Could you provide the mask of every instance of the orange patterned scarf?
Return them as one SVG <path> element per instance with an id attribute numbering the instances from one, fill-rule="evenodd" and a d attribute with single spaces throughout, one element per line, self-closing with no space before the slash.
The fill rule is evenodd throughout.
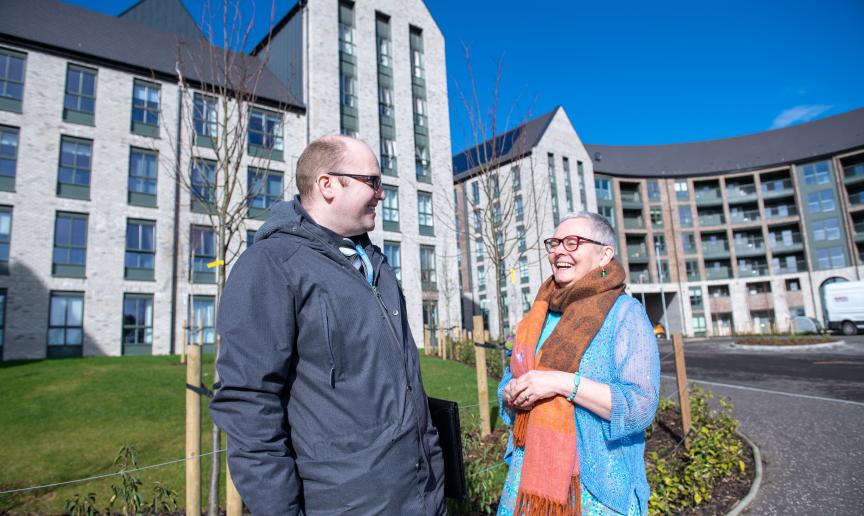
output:
<path id="1" fill-rule="evenodd" d="M 624 290 L 625 273 L 621 265 L 614 259 L 606 267 L 607 275 L 601 276 L 600 270 L 592 270 L 584 277 L 562 288 L 557 287 L 552 276 L 543 283 L 529 312 L 516 328 L 515 342 L 511 362 L 511 370 L 515 378 L 532 369 L 558 371 L 576 372 L 584 352 L 599 330 L 617 298 Z M 525 452 L 515 514 L 567 516 L 581 514 L 579 486 L 579 467 L 573 405 L 560 395 L 536 403 L 530 411 L 517 411 L 513 431 L 514 445 L 524 447 Z M 536 347 L 550 309 L 562 313 L 561 319 L 535 358 Z"/>

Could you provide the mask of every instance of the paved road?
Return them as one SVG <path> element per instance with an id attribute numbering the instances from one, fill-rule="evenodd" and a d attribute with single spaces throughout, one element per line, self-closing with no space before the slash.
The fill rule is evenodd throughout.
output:
<path id="1" fill-rule="evenodd" d="M 692 381 L 703 380 L 710 389 L 731 399 L 742 430 L 760 447 L 763 457 L 763 488 L 746 513 L 757 515 L 859 515 L 864 514 L 864 375 L 864 338 L 853 338 L 827 347 L 789 351 L 741 349 L 726 341 L 708 341 L 688 342 L 685 346 L 688 375 Z M 674 394 L 674 363 L 669 343 L 660 343 L 664 393 Z"/>

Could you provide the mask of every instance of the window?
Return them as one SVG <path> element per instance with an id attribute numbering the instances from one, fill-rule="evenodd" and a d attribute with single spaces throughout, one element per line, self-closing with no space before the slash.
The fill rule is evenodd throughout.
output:
<path id="1" fill-rule="evenodd" d="M 387 261 L 397 280 L 401 281 L 401 247 L 399 242 L 384 241 L 383 251 Z"/>
<path id="2" fill-rule="evenodd" d="M 212 296 L 192 296 L 192 301 L 190 304 L 191 313 L 189 319 L 191 322 L 190 330 L 188 334 L 190 343 L 195 343 L 202 342 L 203 346 L 202 352 L 210 352 L 214 351 L 216 334 L 215 321 L 215 298 Z M 200 329 L 200 338 L 199 335 L 199 327 Z"/>
<path id="3" fill-rule="evenodd" d="M 419 182 L 431 183 L 431 175 L 429 150 L 427 145 L 417 144 L 415 147 L 415 161 L 416 177 Z"/>
<path id="4" fill-rule="evenodd" d="M 687 206 L 679 206 L 678 210 L 679 216 L 679 221 L 681 226 L 686 227 L 691 227 L 693 223 L 691 207 Z"/>
<path id="5" fill-rule="evenodd" d="M 666 249 L 665 236 L 661 234 L 653 235 L 653 240 L 655 252 L 662 256 L 666 255 Z"/>
<path id="6" fill-rule="evenodd" d="M 615 219 L 614 208 L 611 206 L 598 206 L 598 213 L 605 218 L 614 229 L 615 225 Z"/>
<path id="7" fill-rule="evenodd" d="M 52 292 L 50 296 L 50 309 L 48 335 L 48 357 L 65 356 L 80 356 L 83 339 L 83 311 L 84 301 L 82 293 L 62 292 Z M 70 346 L 72 349 L 58 349 L 56 348 Z"/>
<path id="8" fill-rule="evenodd" d="M 418 214 L 419 230 L 421 235 L 430 236 L 434 236 L 433 212 L 432 197 L 431 193 L 418 192 L 417 196 L 418 208 Z"/>
<path id="9" fill-rule="evenodd" d="M 191 176 L 191 208 L 193 212 L 207 213 L 215 203 L 216 187 L 216 163 L 213 161 L 200 159 L 196 159 L 192 161 Z"/>
<path id="10" fill-rule="evenodd" d="M 282 115 L 277 113 L 254 108 L 250 110 L 248 134 L 249 154 L 255 156 L 282 160 L 283 142 L 283 128 Z"/>
<path id="11" fill-rule="evenodd" d="M 486 273 L 484 265 L 479 265 L 477 269 L 477 276 L 478 290 L 486 290 Z"/>
<path id="12" fill-rule="evenodd" d="M 215 283 L 216 279 L 215 269 L 211 269 L 206 266 L 216 259 L 216 241 L 214 232 L 210 227 L 196 226 L 192 226 L 190 240 L 192 260 L 192 269 L 191 274 L 193 283 Z"/>
<path id="13" fill-rule="evenodd" d="M 708 295 L 713 298 L 729 297 L 730 293 L 728 285 L 717 285 L 713 286 L 708 286 Z"/>
<path id="14" fill-rule="evenodd" d="M 5 126 L 0 126 L 0 190 L 14 191 L 16 171 L 17 167 L 18 129 Z"/>
<path id="15" fill-rule="evenodd" d="M 339 2 L 339 44 L 340 52 L 346 55 L 351 56 L 355 54 L 354 33 L 354 10 L 352 4 L 345 2 Z"/>
<path id="16" fill-rule="evenodd" d="M 556 227 L 559 223 L 560 219 L 560 214 L 558 201 L 557 182 L 555 167 L 554 155 L 551 153 L 547 153 L 547 162 L 551 200 L 551 206 L 553 218 L 553 222 Z"/>
<path id="17" fill-rule="evenodd" d="M 246 233 L 246 244 L 247 248 L 251 247 L 254 244 L 255 240 L 255 236 L 257 232 L 256 230 L 247 230 Z"/>
<path id="18" fill-rule="evenodd" d="M 703 310 L 703 304 L 702 287 L 690 287 L 688 290 L 690 301 L 691 308 L 694 310 Z"/>
<path id="19" fill-rule="evenodd" d="M 382 138 L 380 143 L 381 165 L 382 172 L 386 175 L 396 175 L 397 168 L 397 164 L 395 148 L 395 143 L 392 139 Z"/>
<path id="20" fill-rule="evenodd" d="M 6 302 L 7 293 L 5 289 L 0 289 L 0 357 L 2 357 L 2 349 L 4 345 L 5 341 L 5 324 Z"/>
<path id="21" fill-rule="evenodd" d="M 663 223 L 662 208 L 658 206 L 652 206 L 650 209 L 650 215 L 652 227 L 656 227 L 661 228 L 663 227 Z"/>
<path id="22" fill-rule="evenodd" d="M 527 241 L 525 231 L 523 226 L 517 226 L 517 232 L 518 248 L 519 252 L 525 252 L 527 249 Z M 504 253 L 499 253 L 502 254 Z"/>
<path id="23" fill-rule="evenodd" d="M 568 213 L 574 211 L 574 207 L 572 189 L 572 183 L 570 171 L 569 161 L 568 157 L 562 157 L 564 177 L 565 196 L 566 200 Z"/>
<path id="24" fill-rule="evenodd" d="M 792 318 L 800 316 L 805 316 L 805 310 L 803 306 L 793 306 L 795 307 L 790 306 L 789 309 L 789 314 Z"/>
<path id="25" fill-rule="evenodd" d="M 646 185 L 647 193 L 650 202 L 660 202 L 660 190 L 659 183 L 655 180 L 649 180 Z"/>
<path id="26" fill-rule="evenodd" d="M 409 27 L 410 35 L 409 40 L 411 52 L 412 77 L 415 79 L 424 79 L 425 76 L 422 34 L 421 30 L 415 27 Z"/>
<path id="27" fill-rule="evenodd" d="M 689 191 L 688 184 L 686 180 L 674 181 L 674 190 L 676 194 L 676 199 L 681 200 L 689 200 Z"/>
<path id="28" fill-rule="evenodd" d="M 820 191 L 807 193 L 808 208 L 811 213 L 827 212 L 835 210 L 835 202 L 832 190 L 824 190 Z"/>
<path id="29" fill-rule="evenodd" d="M 796 292 L 801 290 L 800 280 L 796 279 L 787 279 L 785 282 L 785 287 L 788 292 Z"/>
<path id="30" fill-rule="evenodd" d="M 208 147 L 213 147 L 213 139 L 217 134 L 217 116 L 216 99 L 212 97 L 197 93 L 194 95 L 193 108 L 193 122 L 196 139 L 196 144 Z"/>
<path id="31" fill-rule="evenodd" d="M 523 314 L 527 313 L 531 307 L 531 302 L 530 287 L 523 287 L 521 290 L 521 307 Z"/>
<path id="32" fill-rule="evenodd" d="M 67 68 L 64 102 L 63 119 L 68 122 L 90 125 L 94 125 L 96 86 L 96 70 L 71 64 Z"/>
<path id="33" fill-rule="evenodd" d="M 520 283 L 526 283 L 529 281 L 529 277 L 528 258 L 525 256 L 520 256 L 519 261 Z"/>
<path id="34" fill-rule="evenodd" d="M 342 107 L 353 108 L 357 108 L 356 87 L 356 79 L 354 76 L 343 73 L 340 76 L 340 101 Z"/>
<path id="35" fill-rule="evenodd" d="M 426 99 L 421 97 L 415 96 L 414 99 L 414 122 L 415 126 L 424 127 L 428 125 L 427 114 L 427 106 Z"/>
<path id="36" fill-rule="evenodd" d="M 475 241 L 475 258 L 478 263 L 484 262 L 485 258 L 484 254 L 485 252 L 485 246 L 481 238 Z"/>
<path id="37" fill-rule="evenodd" d="M 826 184 L 830 182 L 830 167 L 829 162 L 825 161 L 809 164 L 802 167 L 805 182 L 807 185 L 822 184 Z"/>
<path id="38" fill-rule="evenodd" d="M 56 216 L 53 254 L 52 259 L 52 272 L 53 276 L 83 278 L 85 274 L 87 237 L 87 227 L 88 219 L 87 215 L 81 214 L 58 212 Z"/>
<path id="39" fill-rule="evenodd" d="M 124 355 L 147 354 L 152 354 L 153 326 L 153 294 L 125 294 L 123 303 L 122 342 Z"/>
<path id="40" fill-rule="evenodd" d="M 587 202 L 585 188 L 584 166 L 582 161 L 577 161 L 577 171 L 579 183 L 579 189 L 581 206 L 583 209 L 587 207 Z"/>
<path id="41" fill-rule="evenodd" d="M 611 181 L 607 179 L 603 179 L 595 178 L 595 185 L 596 195 L 598 199 L 605 200 L 612 200 L 612 188 Z"/>
<path id="42" fill-rule="evenodd" d="M 22 108 L 26 55 L 4 49 L 0 49 L 0 109 L 20 113 Z"/>
<path id="43" fill-rule="evenodd" d="M 156 207 L 157 193 L 157 171 L 158 155 L 156 152 L 135 148 L 131 148 L 130 153 L 128 195 L 128 200 L 129 204 L 151 207 Z"/>
<path id="44" fill-rule="evenodd" d="M 58 175 L 57 196 L 81 199 L 89 199 L 89 191 L 91 176 L 92 141 L 67 137 L 61 137 L 61 151 Z"/>
<path id="45" fill-rule="evenodd" d="M 435 253 L 435 248 L 431 246 L 420 245 L 420 260 L 421 286 L 424 291 L 432 291 L 437 290 L 437 279 Z"/>
<path id="46" fill-rule="evenodd" d="M 132 121 L 132 132 L 145 136 L 158 137 L 159 133 L 160 89 L 158 85 L 152 83 L 135 80 L 133 90 Z"/>
<path id="47" fill-rule="evenodd" d="M 840 239 L 840 227 L 838 218 L 830 218 L 825 220 L 815 221 L 812 223 L 813 237 L 815 241 L 837 240 Z"/>
<path id="48" fill-rule="evenodd" d="M 691 232 L 682 232 L 681 235 L 681 240 L 683 252 L 686 254 L 692 254 L 696 253 L 696 242 L 694 234 Z"/>
<path id="49" fill-rule="evenodd" d="M 476 205 L 480 203 L 479 185 L 477 181 L 476 180 L 471 183 L 472 197 L 472 203 Z"/>
<path id="50" fill-rule="evenodd" d="M 424 327 L 429 327 L 432 332 L 430 337 L 434 343 L 437 338 L 435 332 L 438 326 L 438 305 L 437 301 L 431 300 L 423 300 L 422 305 L 422 318 Z"/>
<path id="51" fill-rule="evenodd" d="M 0 206 L 0 274 L 9 274 L 9 263 L 11 234 L 12 216 L 12 207 Z"/>
<path id="52" fill-rule="evenodd" d="M 384 199 L 382 205 L 382 209 L 383 229 L 389 231 L 400 231 L 399 220 L 399 205 L 398 188 L 391 186 L 384 186 Z"/>
<path id="53" fill-rule="evenodd" d="M 131 280 L 153 280 L 155 263 L 155 222 L 142 220 L 131 219 L 127 220 L 125 263 L 125 278 Z"/>
<path id="54" fill-rule="evenodd" d="M 378 36 L 378 43 L 377 47 L 378 51 L 378 65 L 385 67 L 390 67 L 392 58 L 391 57 L 391 42 L 389 38 Z"/>
<path id="55" fill-rule="evenodd" d="M 753 283 L 747 283 L 746 286 L 748 290 L 748 295 L 755 295 L 767 293 L 771 293 L 771 282 L 755 282 Z"/>
<path id="56" fill-rule="evenodd" d="M 379 85 L 379 112 L 382 117 L 393 118 L 393 108 L 392 89 L 388 86 Z M 388 125 L 392 125 L 392 121 L 388 121 Z"/>
<path id="57" fill-rule="evenodd" d="M 512 180 L 512 185 L 513 189 L 517 191 L 521 189 L 521 171 L 519 166 L 514 166 L 511 168 Z"/>
<path id="58" fill-rule="evenodd" d="M 524 217 L 524 209 L 523 200 L 521 194 L 517 194 L 514 198 L 516 221 L 523 221 Z"/>
<path id="59" fill-rule="evenodd" d="M 282 172 L 271 170 L 249 167 L 248 172 L 249 218 L 265 218 L 272 206 L 283 199 L 283 176 Z"/>
<path id="60" fill-rule="evenodd" d="M 835 246 L 827 248 L 815 250 L 817 265 L 817 269 L 823 269 L 839 268 L 847 266 L 845 254 L 842 246 Z"/>
<path id="61" fill-rule="evenodd" d="M 707 332 L 707 328 L 705 316 L 701 314 L 697 314 L 693 316 L 693 326 L 694 336 L 701 337 L 705 336 Z"/>
<path id="62" fill-rule="evenodd" d="M 698 261 L 694 260 L 687 260 L 685 263 L 687 278 L 688 281 L 699 281 L 701 278 L 699 270 Z"/>

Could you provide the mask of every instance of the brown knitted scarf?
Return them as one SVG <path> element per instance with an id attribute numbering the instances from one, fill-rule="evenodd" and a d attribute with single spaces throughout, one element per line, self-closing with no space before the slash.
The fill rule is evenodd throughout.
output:
<path id="1" fill-rule="evenodd" d="M 552 276 L 543 283 L 529 312 L 516 328 L 516 336 L 511 362 L 511 370 L 516 378 L 532 369 L 574 372 L 578 370 L 582 355 L 601 327 L 609 311 L 624 288 L 625 274 L 621 265 L 614 259 L 605 267 L 606 275 L 595 269 L 582 278 L 562 288 L 557 287 Z M 573 405 L 560 396 L 554 396 L 535 404 L 531 411 L 517 411 L 513 431 L 514 445 L 524 447 L 525 452 L 515 514 L 545 515 L 576 515 L 581 513 L 575 424 L 573 414 Z M 563 313 L 560 320 L 535 359 L 535 351 L 549 310 Z"/>

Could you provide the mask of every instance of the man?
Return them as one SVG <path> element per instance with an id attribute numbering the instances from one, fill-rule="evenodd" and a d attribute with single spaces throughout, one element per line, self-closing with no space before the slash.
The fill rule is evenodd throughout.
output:
<path id="1" fill-rule="evenodd" d="M 217 367 L 221 381 L 210 407 L 215 423 L 228 434 L 228 463 L 234 483 L 253 514 L 357 514 L 434 515 L 446 513 L 443 500 L 443 460 L 420 377 L 418 356 L 405 313 L 406 309 L 399 285 L 378 247 L 372 245 L 366 233 L 375 228 L 376 206 L 384 197 L 378 163 L 369 147 L 357 139 L 329 135 L 310 144 L 298 159 L 296 178 L 299 195 L 293 201 L 279 203 L 231 272 L 221 302 L 218 325 L 222 343 Z"/>

